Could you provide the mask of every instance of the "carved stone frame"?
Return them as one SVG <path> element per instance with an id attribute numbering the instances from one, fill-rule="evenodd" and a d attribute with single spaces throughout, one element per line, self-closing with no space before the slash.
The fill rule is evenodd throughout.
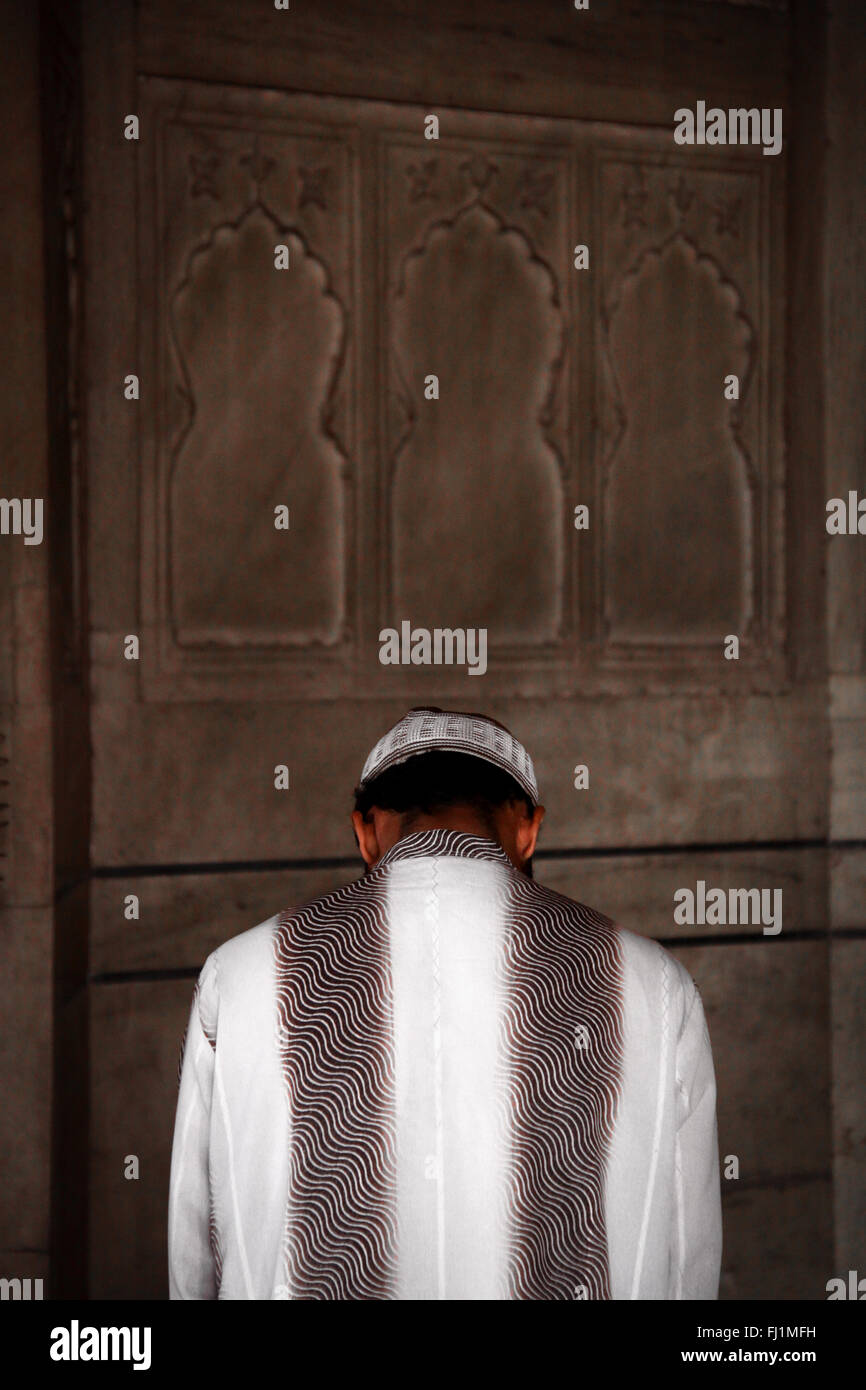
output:
<path id="1" fill-rule="evenodd" d="M 552 260 L 568 334 L 566 372 L 560 391 L 565 548 L 563 619 L 559 640 L 528 647 L 497 644 L 492 633 L 484 697 L 587 696 L 648 690 L 775 690 L 788 684 L 785 623 L 785 491 L 782 423 L 784 330 L 784 157 L 762 158 L 761 148 L 680 150 L 668 129 L 638 129 L 586 121 L 449 111 L 443 114 L 439 149 L 459 147 L 468 161 L 502 152 L 551 161 L 561 170 L 567 214 Z M 600 368 L 604 333 L 603 280 L 607 245 L 600 177 L 611 160 L 670 171 L 672 177 L 723 170 L 748 179 L 759 201 L 761 236 L 757 256 L 759 302 L 748 306 L 758 336 L 753 387 L 760 392 L 760 447 L 754 470 L 760 500 L 755 624 L 737 662 L 725 662 L 718 651 L 696 643 L 625 644 L 609 639 L 604 623 L 604 449 Z M 425 109 L 397 104 L 224 87 L 165 78 L 139 78 L 142 125 L 155 133 L 139 150 L 140 248 L 140 373 L 156 380 L 165 310 L 159 278 L 161 129 L 172 120 L 285 132 L 316 130 L 338 134 L 351 151 L 355 206 L 352 236 L 355 314 L 349 318 L 357 365 L 345 391 L 353 435 L 347 471 L 351 503 L 346 564 L 348 595 L 347 624 L 336 647 L 180 648 L 172 635 L 165 588 L 164 487 L 160 458 L 163 424 L 145 399 L 140 414 L 142 693 L 147 700 L 396 698 L 429 690 L 429 698 L 466 698 L 466 672 L 455 668 L 379 667 L 378 629 L 395 621 L 389 607 L 388 447 L 389 293 L 394 264 L 412 248 L 390 246 L 385 174 L 389 150 L 416 140 L 420 165 L 437 147 L 423 138 Z M 583 501 L 591 506 L 591 529 L 578 534 L 571 524 L 572 507 Z M 591 271 L 573 270 L 572 247 L 583 241 L 591 247 Z M 503 222 L 513 220 L 512 208 L 496 210 Z"/>

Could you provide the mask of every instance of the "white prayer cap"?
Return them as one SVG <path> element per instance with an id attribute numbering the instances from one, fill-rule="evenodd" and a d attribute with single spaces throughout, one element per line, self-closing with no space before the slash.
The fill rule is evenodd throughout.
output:
<path id="1" fill-rule="evenodd" d="M 533 763 L 525 748 L 509 731 L 495 721 L 480 714 L 450 711 L 424 707 L 411 710 L 378 741 L 366 760 L 361 777 L 361 787 L 391 768 L 406 761 L 413 756 L 433 751 L 453 752 L 475 756 L 495 765 L 510 774 L 534 804 L 538 804 L 539 794 Z"/>

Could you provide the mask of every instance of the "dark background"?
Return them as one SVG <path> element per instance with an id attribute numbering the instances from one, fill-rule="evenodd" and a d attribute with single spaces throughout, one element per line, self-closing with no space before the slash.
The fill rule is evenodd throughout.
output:
<path id="1" fill-rule="evenodd" d="M 165 1298 L 165 1210 L 178 1050 L 197 968 L 220 941 L 356 874 L 349 796 L 371 743 L 412 703 L 484 710 L 509 725 L 534 755 L 548 812 L 536 876 L 669 945 L 698 980 L 717 1062 L 721 1156 L 737 1155 L 740 1177 L 726 1180 L 722 1298 L 826 1298 L 826 1280 L 866 1266 L 866 1116 L 863 1092 L 866 826 L 866 537 L 826 536 L 825 501 L 866 485 L 864 450 L 864 14 L 862 3 L 601 3 L 579 13 L 564 0 L 274 5 L 208 0 L 29 5 L 1 0 L 0 306 L 2 495 L 46 499 L 45 543 L 0 536 L 0 734 L 2 801 L 0 1276 L 44 1278 L 47 1296 Z M 487 626 L 488 673 L 380 666 L 378 631 L 407 619 L 418 626 Z M 673 111 L 696 104 L 783 109 L 784 150 L 674 145 Z M 709 886 L 783 889 L 784 930 L 673 924 L 673 892 L 701 879 Z M 723 377 L 740 376 L 740 401 L 724 401 Z M 575 244 L 590 247 L 590 270 L 573 269 Z M 439 115 L 439 142 L 423 139 L 425 115 Z M 575 505 L 590 506 L 590 529 L 573 529 Z M 723 659 L 726 635 L 740 636 L 740 660 Z M 574 765 L 589 766 L 589 790 L 573 789 Z M 423 399 L 427 374 L 440 376 L 440 400 Z M 278 504 L 291 507 L 290 531 L 272 526 Z M 290 790 L 274 790 L 275 765 L 290 768 Z M 290 271 L 273 268 L 278 243 L 290 247 Z M 139 140 L 123 139 L 127 115 L 139 117 Z M 140 399 L 124 398 L 129 373 L 140 377 Z"/>

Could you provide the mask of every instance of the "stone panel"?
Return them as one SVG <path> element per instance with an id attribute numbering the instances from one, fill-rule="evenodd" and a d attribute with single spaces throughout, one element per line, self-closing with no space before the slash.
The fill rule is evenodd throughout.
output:
<path id="1" fill-rule="evenodd" d="M 2 1146 L 3 1200 L 0 1215 L 0 1248 L 47 1252 L 49 1240 L 50 1163 L 51 1154 L 52 980 L 45 961 L 50 959 L 52 915 L 50 908 L 8 908 L 3 909 L 0 924 L 0 979 L 12 993 L 3 1009 L 3 1028 L 0 1034 L 0 1067 L 4 1076 Z"/>
<path id="2" fill-rule="evenodd" d="M 866 776 L 863 753 L 866 743 L 866 678 L 859 674 L 848 673 L 829 675 L 830 719 L 829 773 L 830 827 L 833 841 L 862 841 L 866 817 Z M 838 537 L 843 540 L 856 547 L 857 537 Z"/>
<path id="3" fill-rule="evenodd" d="M 720 1158 L 734 1154 L 739 1160 L 739 1179 L 725 1184 L 730 1189 L 770 1184 L 781 1178 L 829 1178 L 831 1162 L 830 1070 L 827 1043 L 830 1009 L 828 943 L 765 938 L 757 944 L 672 948 L 696 981 L 705 1006 L 717 1078 Z"/>
<path id="4" fill-rule="evenodd" d="M 136 6 L 136 50 L 90 85 L 90 396 L 96 784 L 95 864 L 136 866 L 350 857 L 349 791 L 368 747 L 405 705 L 431 699 L 489 709 L 524 736 L 537 759 L 549 812 L 544 844 L 567 849 L 821 840 L 827 831 L 823 690 L 785 691 L 784 510 L 791 556 L 814 555 L 805 477 L 782 478 L 779 452 L 783 351 L 775 315 L 784 313 L 783 160 L 670 149 L 671 111 L 717 89 L 736 105 L 787 105 L 790 25 L 780 0 L 736 7 L 671 0 L 660 46 L 657 16 L 539 6 L 446 0 L 431 28 L 389 0 L 363 17 L 325 12 L 243 12 L 227 0 Z M 823 850 L 539 861 L 539 876 L 645 930 L 669 917 L 672 886 L 707 881 L 784 887 L 786 933 L 753 944 L 680 951 L 704 991 L 719 1066 L 724 1136 L 739 1134 L 752 1172 L 728 1193 L 723 1296 L 823 1297 L 831 1216 L 826 1171 L 826 967 L 823 944 L 786 938 L 822 925 Z M 501 374 L 472 384 L 495 431 L 495 394 L 543 408 L 504 421 L 532 465 L 533 490 L 511 475 L 462 574 L 429 570 L 429 586 L 469 604 L 502 585 L 493 540 L 517 562 L 513 593 L 489 609 L 498 647 L 487 679 L 379 667 L 376 634 L 394 587 L 410 618 L 438 607 L 411 577 L 413 496 L 399 470 L 406 415 L 390 390 L 396 366 L 437 344 L 459 374 L 484 341 L 480 323 L 488 301 L 491 338 L 505 341 Z M 94 985 L 93 1294 L 164 1297 L 164 1203 L 177 1057 L 192 981 Z M 308 896 L 353 875 L 340 863 L 332 868 L 100 879 L 93 886 L 95 973 L 193 968 L 217 942 L 265 917 L 285 895 Z M 634 525 L 618 553 L 632 495 L 644 502 L 671 457 L 680 472 L 657 496 L 685 539 L 666 556 Z M 645 381 L 635 369 L 647 324 L 689 299 L 702 313 L 678 315 L 684 381 L 661 359 Z M 281 552 L 260 519 L 281 484 L 283 438 L 308 521 Z M 275 231 L 287 242 L 298 276 L 277 318 L 261 267 Z M 588 497 L 600 522 L 607 478 L 617 528 L 567 536 L 569 505 Z M 626 424 L 656 422 L 651 440 L 616 439 L 616 394 L 601 374 L 606 348 L 622 379 Z M 844 600 L 857 586 L 844 581 L 830 607 L 850 669 L 863 620 Z M 798 423 L 816 410 L 806 370 L 790 400 L 791 454 L 811 470 L 818 450 L 798 449 Z M 737 415 L 712 395 L 709 379 L 732 356 L 746 383 Z M 473 505 L 471 485 L 456 465 L 447 479 L 454 497 L 420 516 L 431 527 Z M 746 635 L 741 664 L 718 660 L 707 616 Z M 465 412 L 444 431 L 446 463 L 472 453 Z M 839 779 L 839 826 L 854 837 L 859 783 Z M 117 111 L 147 116 L 138 151 L 115 138 Z M 453 200 L 434 207 L 423 186 L 433 149 Z M 119 1142 L 147 1158 L 147 1183 L 124 1183 Z M 127 278 L 141 237 L 141 342 L 132 344 L 136 286 Z M 124 632 L 143 633 L 143 671 L 118 659 Z M 146 384 L 141 405 L 111 402 L 130 369 Z M 416 283 L 400 297 L 389 277 L 418 248 Z M 688 465 L 702 454 L 719 466 L 703 499 Z M 796 635 L 815 634 L 808 562 Z M 143 921 L 125 922 L 116 901 L 125 889 L 141 893 Z M 570 246 L 590 241 L 594 279 L 571 269 Z M 430 106 L 443 120 L 444 139 L 431 149 L 420 133 Z M 283 320 L 290 312 L 315 350 L 304 361 Z M 230 367 L 244 382 L 238 418 L 223 386 Z M 273 792 L 273 763 L 290 764 L 292 793 Z M 317 550 L 317 508 L 341 516 Z M 572 790 L 575 762 L 591 765 L 592 792 Z M 677 388 L 686 396 L 683 421 L 662 418 Z M 506 307 L 495 301 L 492 270 L 515 289 Z M 449 343 L 438 314 L 447 312 L 466 341 Z M 246 438 L 253 463 L 216 445 Z M 707 553 L 720 556 L 714 587 L 704 583 Z M 840 978 L 839 1019 L 857 1004 Z M 315 89 L 385 100 L 302 96 Z M 301 442 L 287 429 L 309 407 Z M 803 303 L 815 274 L 793 279 Z M 850 738 L 838 750 L 850 768 L 857 753 Z M 699 700 L 651 695 L 697 688 Z M 286 407 L 277 436 L 275 398 Z"/>
<path id="5" fill-rule="evenodd" d="M 674 922 L 675 891 L 685 888 L 698 895 L 698 880 L 704 881 L 706 894 L 713 888 L 724 890 L 753 889 L 768 893 L 782 892 L 782 936 L 826 929 L 826 867 L 824 850 L 756 850 L 659 854 L 545 858 L 543 852 L 536 857 L 535 876 L 544 883 L 613 917 L 620 925 L 638 933 L 665 941 L 706 936 L 722 938 L 747 934 L 764 941 L 763 923 L 737 921 L 718 924 Z M 775 898 L 766 899 L 767 906 L 774 907 Z"/>
<path id="6" fill-rule="evenodd" d="M 35 1281 L 42 1280 L 41 1291 L 43 1299 L 51 1297 L 51 1274 L 48 1255 L 29 1250 L 0 1250 L 0 1279 L 9 1279 L 30 1280 L 30 1297 L 36 1299 L 39 1287 Z M 27 1286 L 22 1284 L 21 1293 L 24 1293 Z"/>
<path id="7" fill-rule="evenodd" d="M 424 109 L 142 78 L 140 332 L 142 689 L 147 699 L 369 697 L 420 686 L 458 694 L 466 677 L 451 670 L 384 672 L 376 658 L 379 624 L 488 628 L 489 687 L 500 693 L 574 694 L 577 671 L 590 689 L 627 689 L 639 670 L 662 684 L 775 688 L 784 683 L 784 502 L 781 438 L 784 224 L 780 215 L 783 159 L 765 161 L 756 147 L 699 155 L 672 149 L 670 135 L 576 121 L 449 111 L 439 142 L 424 140 Z M 96 629 L 97 682 L 121 695 L 121 636 Z M 740 662 L 723 662 L 720 643 L 730 630 L 744 643 Z M 589 276 L 572 264 L 578 238 L 591 242 Z M 725 369 L 741 378 L 740 400 L 723 399 Z M 590 505 L 590 530 L 574 533 L 572 509 Z M 274 531 L 274 507 L 289 507 L 289 531 Z M 274 269 L 274 246 L 286 245 L 290 269 Z M 676 322 L 678 337 L 653 333 L 653 321 Z M 441 397 L 427 400 L 423 383 L 435 373 Z M 646 344 L 669 342 L 664 356 Z"/>
<path id="8" fill-rule="evenodd" d="M 90 967 L 94 977 L 140 971 L 194 969 L 222 942 L 270 917 L 352 881 L 361 873 L 361 859 L 348 853 L 344 861 L 302 869 L 101 877 L 91 881 L 90 912 L 92 925 Z M 763 941 L 761 926 L 678 926 L 673 920 L 673 894 L 677 887 L 691 886 L 702 876 L 708 887 L 781 889 L 783 896 L 783 936 L 823 928 L 826 882 L 823 850 L 745 851 L 735 853 L 643 855 L 536 857 L 535 876 L 541 883 L 607 913 L 630 930 L 661 939 L 750 933 Z M 125 898 L 132 893 L 139 898 L 139 921 L 124 917 Z M 347 826 L 346 848 L 349 852 L 351 839 Z"/>
<path id="9" fill-rule="evenodd" d="M 352 791 L 371 746 L 410 704 L 420 703 L 418 692 L 383 706 L 363 700 L 350 712 L 339 704 L 296 705 L 291 713 L 270 701 L 246 705 L 217 702 L 194 707 L 102 704 L 94 712 L 94 863 L 99 867 L 303 859 L 342 856 L 355 849 L 348 823 Z M 820 838 L 825 832 L 820 695 L 809 691 L 777 703 L 763 698 L 693 702 L 684 698 L 534 703 L 483 701 L 483 709 L 513 729 L 533 754 L 547 814 L 543 843 L 548 848 L 718 845 Z M 590 767 L 590 790 L 575 791 L 573 769 L 580 762 Z M 290 790 L 274 791 L 274 768 L 279 763 L 290 767 Z M 460 707 L 478 708 L 477 682 L 468 676 Z"/>
<path id="10" fill-rule="evenodd" d="M 571 160 L 568 149 L 521 150 L 520 142 L 454 141 L 426 152 L 416 136 L 390 137 L 384 145 L 383 213 L 388 241 L 387 506 L 384 543 L 390 581 L 384 599 L 383 622 L 397 626 L 403 617 L 422 627 L 489 627 L 488 643 L 503 647 L 543 645 L 560 639 L 570 617 L 566 602 L 565 460 L 570 451 L 566 391 L 572 354 L 567 329 L 563 256 L 571 220 Z M 437 399 L 426 397 L 427 374 L 436 374 Z"/>
<path id="11" fill-rule="evenodd" d="M 866 1097 L 863 1074 L 866 959 L 863 937 L 866 920 L 866 759 L 866 608 L 863 598 L 866 575 L 866 546 L 862 535 L 825 536 L 826 643 L 831 722 L 831 837 L 851 844 L 832 847 L 832 917 L 834 928 L 851 931 L 852 939 L 834 937 L 832 945 L 833 1014 L 834 1148 L 836 1273 L 845 1279 L 849 1270 L 866 1271 Z M 866 344 L 861 286 L 866 248 L 866 187 L 853 171 L 862 168 L 866 144 L 863 98 L 866 11 L 853 0 L 841 0 L 827 13 L 826 57 L 821 69 L 825 85 L 825 120 L 822 125 L 824 216 L 822 223 L 823 274 L 819 347 L 823 390 L 821 483 L 825 499 L 866 495 L 866 398 L 862 389 Z"/>
<path id="12" fill-rule="evenodd" d="M 91 990 L 91 1156 L 90 1299 L 162 1299 L 167 1297 L 167 1210 L 170 1157 L 177 1089 L 177 1065 L 192 996 L 192 981 L 93 986 Z M 123 1177 L 126 1156 L 138 1156 L 140 1177 L 136 1180 Z"/>
<path id="13" fill-rule="evenodd" d="M 179 90 L 143 78 L 140 97 L 145 135 L 141 196 L 148 215 L 142 237 L 142 361 L 150 366 L 143 389 L 142 552 L 143 621 L 154 641 L 145 644 L 143 672 L 150 691 L 171 688 L 172 675 L 266 673 L 275 656 L 289 666 L 336 658 L 352 637 L 354 528 L 351 486 L 357 413 L 355 359 L 357 229 L 353 169 L 356 136 L 349 124 L 316 125 L 307 118 L 289 120 L 268 101 L 251 93 L 243 112 L 178 100 Z M 279 507 L 288 508 L 287 526 L 275 527 Z M 284 247 L 288 263 L 280 269 L 278 247 Z"/>
<path id="14" fill-rule="evenodd" d="M 42 98 L 39 79 L 61 47 L 63 34 L 41 34 L 40 8 L 5 4 L 0 11 L 0 48 L 7 58 L 0 94 L 0 127 L 9 133 L 0 152 L 0 203 L 16 211 L 8 225 L 0 258 L 0 337 L 3 343 L 3 371 L 0 386 L 0 444 L 4 498 L 36 499 L 43 508 L 43 541 L 31 546 L 15 531 L 0 536 L 0 856 L 0 1064 L 3 1076 L 0 1230 L 4 1277 L 46 1277 L 50 1234 L 52 1053 L 52 898 L 54 881 L 51 651 L 50 602 L 52 529 L 49 460 L 53 439 L 47 374 L 51 324 L 50 268 L 55 228 L 51 178 L 59 128 Z"/>
<path id="15" fill-rule="evenodd" d="M 851 848 L 831 847 L 829 854 L 829 886 L 830 900 L 829 919 L 834 930 L 857 929 L 866 929 L 866 848 Z"/>
<path id="16" fill-rule="evenodd" d="M 294 870 L 135 877 L 130 876 L 95 879 L 91 884 L 91 972 L 97 976 L 156 970 L 197 970 L 211 951 L 228 939 L 271 917 L 275 912 L 290 909 L 352 881 L 360 875 L 360 858 L 351 865 Z M 128 920 L 124 915 L 125 899 L 132 893 L 139 898 L 140 920 Z"/>
<path id="17" fill-rule="evenodd" d="M 817 1178 L 810 1180 L 779 1181 L 770 1185 L 728 1192 L 723 1203 L 724 1244 L 719 1296 L 721 1300 L 827 1300 L 826 1283 L 835 1273 L 829 1233 L 832 1214 L 832 1190 L 828 1179 Z M 759 1322 L 759 1315 L 746 1320 Z"/>
<path id="18" fill-rule="evenodd" d="M 866 1055 L 866 941 L 834 938 L 831 945 L 832 1019 L 833 1122 L 834 1138 L 835 1273 L 844 1278 L 851 1268 L 866 1273 L 866 1110 L 863 1099 L 863 1060 Z"/>
<path id="19" fill-rule="evenodd" d="M 433 110 L 474 105 L 479 109 L 667 124 L 675 107 L 718 90 L 735 106 L 780 105 L 787 91 L 788 19 L 784 0 L 769 0 L 760 8 L 666 0 L 663 35 L 656 9 L 593 5 L 580 12 L 558 0 L 535 0 L 530 10 L 522 0 L 477 0 L 469 13 L 464 0 L 441 0 L 434 25 L 426 13 L 408 10 L 403 0 L 380 0 L 360 12 L 352 9 L 238 10 L 232 0 L 194 0 L 180 8 L 168 0 L 143 0 L 138 24 L 142 70 L 176 77 L 194 74 L 202 79 L 325 93 L 344 91 L 391 101 L 416 101 L 423 92 Z"/>
<path id="20" fill-rule="evenodd" d="M 719 150 L 672 159 L 668 139 L 595 152 L 600 272 L 596 281 L 596 317 L 600 327 L 599 416 L 601 423 L 596 483 L 603 529 L 598 617 L 608 659 L 657 664 L 672 655 L 718 674 L 731 664 L 722 660 L 723 637 L 733 633 L 741 641 L 740 662 L 778 667 L 784 634 L 784 506 L 781 421 L 783 244 L 773 209 L 779 203 L 780 160 L 732 158 Z"/>

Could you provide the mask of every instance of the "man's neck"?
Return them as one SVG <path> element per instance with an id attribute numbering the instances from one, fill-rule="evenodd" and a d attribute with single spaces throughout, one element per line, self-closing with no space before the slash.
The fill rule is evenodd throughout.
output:
<path id="1" fill-rule="evenodd" d="M 409 835 L 435 829 L 452 830 L 499 842 L 494 826 L 470 807 L 453 807 L 428 815 L 417 813 L 405 818 L 401 825 L 399 839 L 404 839 Z"/>

